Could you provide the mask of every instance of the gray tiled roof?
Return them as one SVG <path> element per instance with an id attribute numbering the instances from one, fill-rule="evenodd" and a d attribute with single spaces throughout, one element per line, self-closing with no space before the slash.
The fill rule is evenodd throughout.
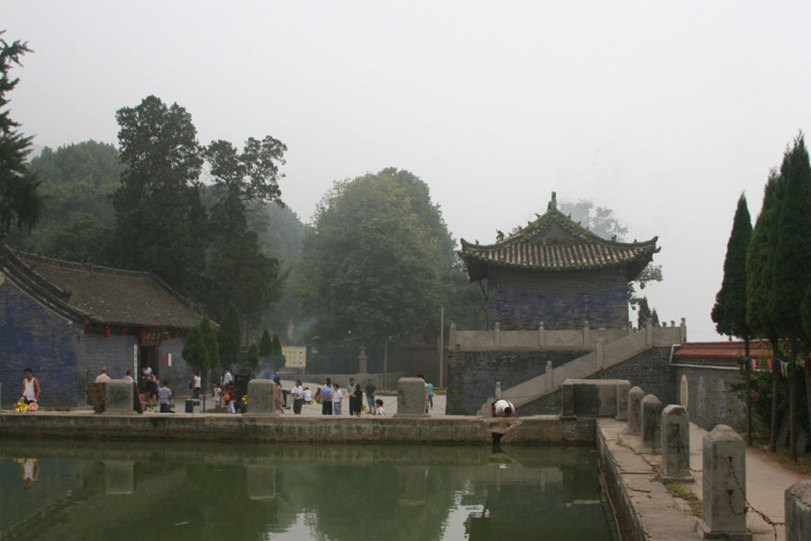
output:
<path id="1" fill-rule="evenodd" d="M 11 251 L 3 245 L 0 249 L 0 264 L 6 276 L 43 302 L 63 314 L 86 318 L 89 322 L 103 325 L 168 329 L 189 329 L 203 318 L 186 300 L 151 273 L 121 270 L 78 263 Z"/>
<path id="2" fill-rule="evenodd" d="M 599 269 L 620 267 L 625 269 L 629 280 L 635 278 L 651 260 L 654 253 L 659 252 L 656 246 L 657 238 L 642 242 L 624 243 L 604 239 L 594 234 L 558 211 L 553 200 L 547 212 L 514 234 L 507 237 L 500 235 L 496 244 L 482 245 L 461 240 L 462 248 L 460 254 L 466 265 L 471 280 L 475 281 L 487 277 L 489 267 L 506 267 L 538 272 Z"/>

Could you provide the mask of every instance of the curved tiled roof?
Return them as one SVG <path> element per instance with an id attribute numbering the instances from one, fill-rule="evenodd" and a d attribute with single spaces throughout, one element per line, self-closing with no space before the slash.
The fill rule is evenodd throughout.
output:
<path id="1" fill-rule="evenodd" d="M 657 237 L 645 242 L 622 243 L 601 238 L 557 210 L 554 195 L 547 212 L 516 233 L 505 238 L 500 232 L 497 243 L 489 245 L 480 245 L 461 240 L 462 248 L 460 253 L 466 265 L 471 280 L 475 281 L 487 277 L 489 266 L 505 267 L 540 272 L 623 267 L 629 280 L 634 279 L 651 260 L 654 253 L 658 252 L 656 245 Z"/>
<path id="2" fill-rule="evenodd" d="M 186 300 L 151 273 L 121 270 L 14 252 L 5 246 L 0 246 L 0 266 L 9 279 L 50 308 L 68 317 L 85 319 L 91 323 L 103 325 L 168 329 L 190 329 L 203 318 Z"/>

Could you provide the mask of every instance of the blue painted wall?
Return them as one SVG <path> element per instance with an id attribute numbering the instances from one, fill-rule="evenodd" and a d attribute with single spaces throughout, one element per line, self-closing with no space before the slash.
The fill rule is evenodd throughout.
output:
<path id="1" fill-rule="evenodd" d="M 0 382 L 2 389 L 0 404 L 5 408 L 11 408 L 19 397 L 25 368 L 31 367 L 40 382 L 42 393 L 40 404 L 44 409 L 52 409 L 82 406 L 86 404 L 84 391 L 85 383 L 93 380 L 106 365 L 111 378 L 122 378 L 128 369 L 132 369 L 133 346 L 139 342 L 137 336 L 117 334 L 113 328 L 110 338 L 84 331 L 85 321 L 72 321 L 46 308 L 6 278 L 0 286 Z M 172 338 L 161 343 L 157 349 L 158 358 L 162 359 L 171 351 L 173 363 L 172 367 L 161 364 L 160 371 L 163 377 L 169 377 L 175 394 L 187 394 L 191 370 L 182 358 L 183 338 Z"/>

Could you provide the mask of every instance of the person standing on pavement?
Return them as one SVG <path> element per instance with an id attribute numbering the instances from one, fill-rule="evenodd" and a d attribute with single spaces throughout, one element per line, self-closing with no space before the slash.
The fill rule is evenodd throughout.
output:
<path id="1" fill-rule="evenodd" d="M 172 413 L 171 406 L 171 401 L 173 397 L 171 390 L 168 385 L 168 382 L 164 379 L 158 392 L 158 399 L 161 413 Z"/>
<path id="2" fill-rule="evenodd" d="M 333 384 L 333 415 L 342 415 L 342 402 L 343 394 L 340 388 L 338 383 Z"/>
<path id="3" fill-rule="evenodd" d="M 332 386 L 330 378 L 326 378 L 326 382 L 324 386 L 320 389 L 320 394 L 322 401 L 322 415 L 332 415 L 333 411 L 332 396 Z"/>
<path id="4" fill-rule="evenodd" d="M 276 407 L 278 413 L 283 414 L 285 413 L 284 403 L 283 392 L 281 381 L 277 378 L 275 381 L 274 390 L 274 400 Z"/>
<path id="5" fill-rule="evenodd" d="M 430 381 L 426 380 L 427 390 L 428 396 L 429 408 L 432 409 L 433 407 L 433 403 L 434 385 Z"/>
<path id="6" fill-rule="evenodd" d="M 362 399 L 363 393 L 361 387 L 358 382 L 351 391 L 349 395 L 349 411 L 350 415 L 355 415 L 360 416 L 362 407 Z"/>
<path id="7" fill-rule="evenodd" d="M 199 399 L 201 392 L 201 378 L 199 373 L 195 373 L 192 378 L 193 394 L 193 399 Z"/>
<path id="8" fill-rule="evenodd" d="M 375 413 L 375 397 L 376 387 L 370 377 L 365 388 L 367 405 L 368 407 L 368 413 L 374 415 Z"/>
<path id="9" fill-rule="evenodd" d="M 304 401 L 303 397 L 304 393 L 301 380 L 297 379 L 295 382 L 295 384 L 290 393 L 293 398 L 293 410 L 294 414 L 301 414 L 302 406 Z"/>

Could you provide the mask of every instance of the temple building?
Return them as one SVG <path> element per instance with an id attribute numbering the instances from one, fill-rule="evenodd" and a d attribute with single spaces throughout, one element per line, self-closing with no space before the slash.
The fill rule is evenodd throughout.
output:
<path id="1" fill-rule="evenodd" d="M 601 238 L 560 212 L 554 191 L 546 213 L 508 237 L 499 231 L 496 244 L 482 245 L 461 240 L 461 252 L 470 280 L 481 282 L 486 296 L 489 325 L 499 324 L 501 330 L 535 330 L 542 326 L 547 329 L 577 329 L 587 325 L 593 328 L 626 328 L 628 324 L 629 283 L 638 277 L 657 251 L 657 238 L 642 242 L 625 243 Z"/>
<path id="2" fill-rule="evenodd" d="M 147 367 L 164 379 L 171 378 L 178 390 L 188 381 L 192 369 L 182 360 L 182 351 L 188 331 L 202 319 L 202 315 L 185 299 L 151 273 L 108 268 L 50 258 L 15 251 L 0 243 L 0 379 L 3 406 L 8 407 L 18 398 L 25 368 L 32 368 L 42 387 L 41 405 L 46 408 L 79 406 L 85 403 L 85 383 L 94 379 L 103 366 L 112 378 L 122 378 L 128 369 L 137 377 Z"/>

